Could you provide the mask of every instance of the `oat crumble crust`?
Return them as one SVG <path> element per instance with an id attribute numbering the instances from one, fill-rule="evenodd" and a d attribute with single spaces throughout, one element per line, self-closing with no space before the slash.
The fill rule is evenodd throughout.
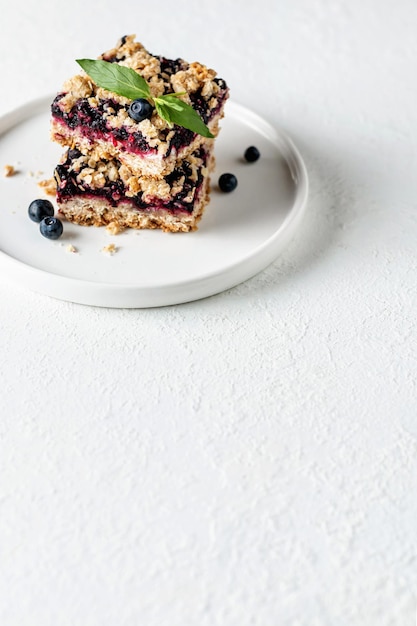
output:
<path id="1" fill-rule="evenodd" d="M 116 235 L 123 231 L 124 229 L 117 221 L 113 221 L 109 223 L 108 223 L 106 227 L 106 231 L 110 234 L 112 235 Z"/>
<path id="2" fill-rule="evenodd" d="M 46 179 L 38 182 L 38 186 L 43 189 L 44 192 L 48 195 L 52 196 L 56 196 L 57 188 L 56 182 L 54 178 L 49 178 L 51 179 Z"/>
<path id="3" fill-rule="evenodd" d="M 107 254 L 112 255 L 117 251 L 117 249 L 114 243 L 110 243 L 102 248 L 102 252 Z"/>
<path id="4" fill-rule="evenodd" d="M 70 128 L 57 117 L 53 118 L 51 130 L 52 139 L 62 145 L 72 148 L 76 146 L 85 154 L 95 152 L 95 158 L 106 159 L 118 156 L 133 171 L 143 170 L 149 176 L 162 177 L 174 169 L 176 160 L 195 150 L 204 139 L 199 135 L 195 135 L 188 145 L 182 147 L 179 151 L 170 149 L 171 141 L 176 132 L 154 111 L 151 118 L 138 123 L 129 117 L 127 110 L 131 100 L 96 86 L 92 80 L 83 72 L 66 81 L 63 87 L 64 95 L 58 100 L 58 106 L 64 114 L 70 112 L 80 99 L 88 99 L 88 104 L 94 109 L 105 101 L 106 106 L 101 115 L 109 129 L 119 129 L 123 127 L 129 133 L 140 132 L 148 144 L 155 151 L 150 155 L 145 153 L 142 158 L 138 154 L 130 152 L 126 145 L 120 151 L 120 146 L 99 137 L 93 142 L 76 127 Z M 164 71 L 164 62 L 171 61 L 151 54 L 140 43 L 134 41 L 135 34 L 121 38 L 116 47 L 98 57 L 136 70 L 147 80 L 153 96 L 182 91 L 187 93 L 180 98 L 189 104 L 193 104 L 189 96 L 199 91 L 209 111 L 220 109 L 207 123 L 212 133 L 217 136 L 219 119 L 223 116 L 223 106 L 228 96 L 227 87 L 221 88 L 215 80 L 216 72 L 197 62 L 189 63 L 181 59 L 174 60 L 176 72 Z M 118 110 L 109 105 L 109 100 L 118 105 Z M 217 98 L 220 92 L 223 102 Z"/>
<path id="5" fill-rule="evenodd" d="M 17 172 L 13 165 L 7 164 L 4 167 L 4 176 L 6 177 L 10 177 L 16 174 Z"/>

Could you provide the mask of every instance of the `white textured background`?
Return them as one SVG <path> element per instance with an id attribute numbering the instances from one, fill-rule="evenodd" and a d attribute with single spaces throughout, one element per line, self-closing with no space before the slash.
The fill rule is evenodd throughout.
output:
<path id="1" fill-rule="evenodd" d="M 417 363 L 416 352 L 417 282 L 417 4 L 412 0 L 298 0 L 294 2 L 258 0 L 250 4 L 219 1 L 95 2 L 41 0 L 6 4 L 0 22 L 1 113 L 32 98 L 57 90 L 74 71 L 74 59 L 107 50 L 122 34 L 134 32 L 153 52 L 205 61 L 229 81 L 234 99 L 252 108 L 290 133 L 304 155 L 312 181 L 307 216 L 287 252 L 263 273 L 233 290 L 200 302 L 154 310 L 112 310 L 88 308 L 34 295 L 0 278 L 1 400 L 0 437 L 0 625 L 7 626 L 402 626 L 415 625 L 417 562 Z"/>

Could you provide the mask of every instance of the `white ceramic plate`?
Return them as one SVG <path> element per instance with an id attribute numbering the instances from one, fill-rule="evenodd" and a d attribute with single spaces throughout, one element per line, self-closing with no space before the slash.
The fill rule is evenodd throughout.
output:
<path id="1" fill-rule="evenodd" d="M 212 178 L 211 200 L 196 232 L 190 233 L 166 233 L 159 231 L 126 231 L 113 237 L 103 228 L 83 227 L 64 222 L 64 236 L 51 242 L 40 235 L 38 225 L 28 218 L 27 207 L 34 198 L 45 197 L 37 185 L 38 181 L 52 176 L 54 167 L 63 150 L 49 140 L 49 111 L 50 97 L 26 105 L 0 119 L 0 262 L 3 270 L 13 281 L 36 291 L 58 298 L 83 304 L 112 307 L 151 307 L 181 303 L 209 296 L 234 286 L 261 271 L 277 257 L 296 230 L 304 210 L 308 193 L 308 181 L 305 166 L 297 150 L 289 139 L 253 112 L 233 102 L 227 104 L 221 132 L 216 143 L 216 170 Z M 238 178 L 238 188 L 230 193 L 221 193 L 217 186 L 218 176 L 224 172 L 233 172 Z M 251 145 L 257 146 L 262 156 L 256 163 L 246 163 L 243 158 L 244 150 Z M 20 173 L 8 178 L 1 176 L 5 164 L 13 164 Z M 111 257 L 101 250 L 113 242 L 118 250 Z M 77 252 L 67 251 L 70 244 L 76 248 Z"/>

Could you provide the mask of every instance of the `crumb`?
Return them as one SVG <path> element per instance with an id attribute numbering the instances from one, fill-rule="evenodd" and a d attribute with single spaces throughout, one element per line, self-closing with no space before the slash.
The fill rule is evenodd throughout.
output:
<path id="1" fill-rule="evenodd" d="M 56 182 L 54 178 L 50 178 L 50 179 L 43 180 L 39 182 L 38 181 L 38 186 L 42 188 L 44 192 L 48 195 L 55 196 L 56 194 Z"/>
<path id="2" fill-rule="evenodd" d="M 66 247 L 67 252 L 72 253 L 76 253 L 78 252 L 77 248 L 72 245 L 73 244 L 68 244 Z"/>
<path id="3" fill-rule="evenodd" d="M 101 251 L 110 255 L 113 255 L 117 250 L 115 244 L 111 243 L 103 247 Z"/>
<path id="4" fill-rule="evenodd" d="M 114 221 L 112 222 L 110 222 L 106 227 L 106 231 L 112 235 L 116 235 L 123 231 L 125 229 L 116 222 Z"/>
<path id="5" fill-rule="evenodd" d="M 17 170 L 12 165 L 6 164 L 4 167 L 4 176 L 6 177 L 10 177 L 16 174 L 17 172 Z"/>
<path id="6" fill-rule="evenodd" d="M 34 175 L 33 171 L 29 171 L 27 175 L 28 177 L 32 178 Z"/>
<path id="7" fill-rule="evenodd" d="M 43 171 L 39 170 L 38 170 L 35 175 L 37 177 L 41 176 L 45 173 Z"/>

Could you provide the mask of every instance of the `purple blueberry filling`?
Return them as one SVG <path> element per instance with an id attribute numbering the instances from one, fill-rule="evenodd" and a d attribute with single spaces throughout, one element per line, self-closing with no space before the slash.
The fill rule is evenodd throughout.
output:
<path id="1" fill-rule="evenodd" d="M 166 73 L 164 74 L 171 75 L 176 73 L 179 71 L 186 69 L 187 65 L 181 58 L 173 59 L 168 59 L 162 56 L 155 56 L 160 62 L 161 69 L 161 73 Z"/>
<path id="2" fill-rule="evenodd" d="M 111 107 L 116 114 L 124 106 L 112 100 L 100 101 L 97 107 L 92 107 L 89 103 L 87 98 L 80 98 L 69 112 L 63 111 L 59 105 L 59 102 L 66 93 L 59 93 L 53 101 L 51 108 L 53 117 L 66 125 L 72 129 L 76 128 L 80 130 L 82 134 L 93 141 L 99 138 L 109 141 L 116 145 L 120 143 L 122 149 L 141 154 L 147 154 L 156 152 L 155 148 L 151 148 L 141 132 L 128 132 L 125 127 L 115 128 L 108 126 L 104 113 Z"/>

